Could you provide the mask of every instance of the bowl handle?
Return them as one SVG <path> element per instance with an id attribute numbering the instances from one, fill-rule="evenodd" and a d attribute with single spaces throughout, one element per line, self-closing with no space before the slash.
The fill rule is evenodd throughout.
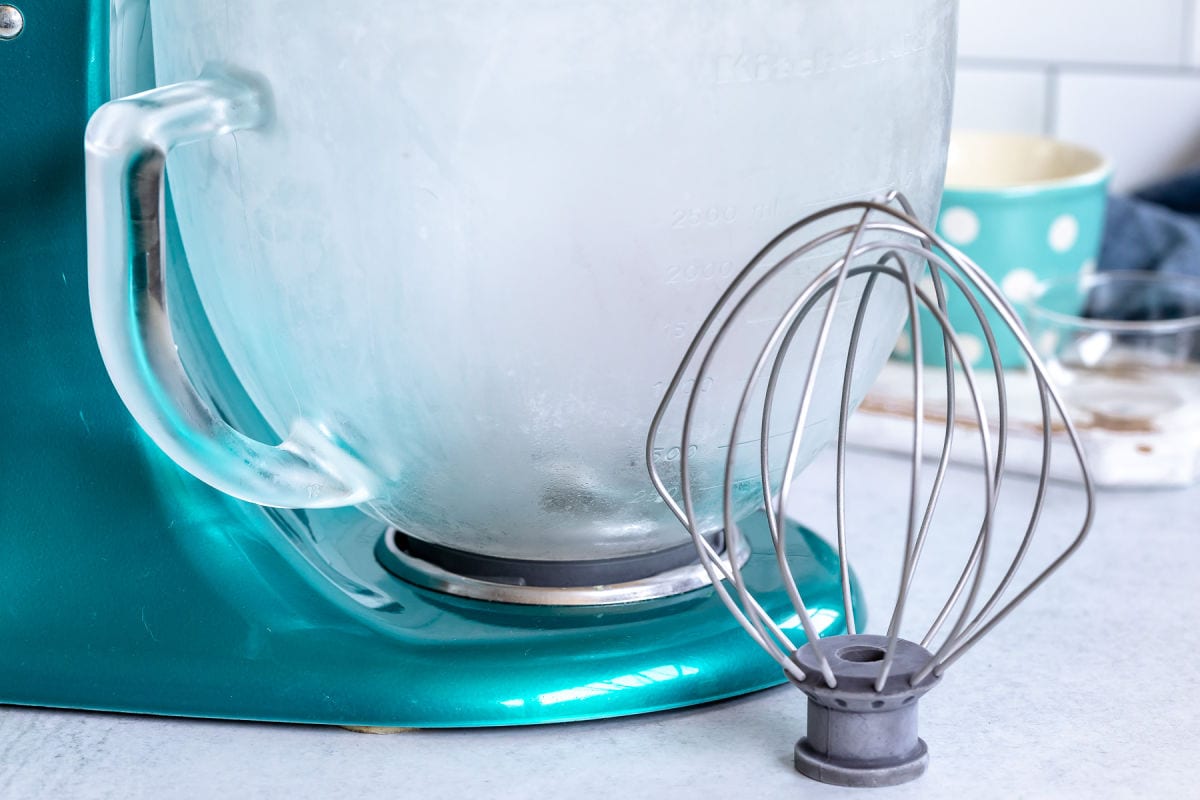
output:
<path id="1" fill-rule="evenodd" d="M 90 304 L 96 336 L 108 373 L 131 414 L 158 446 L 184 469 L 227 494 L 263 505 L 299 508 L 324 508 L 359 504 L 371 498 L 373 481 L 366 467 L 316 426 L 302 421 L 294 426 L 287 440 L 275 447 L 252 439 L 230 427 L 192 384 L 180 360 L 168 317 L 163 241 L 164 172 L 167 153 L 172 147 L 262 125 L 268 118 L 267 92 L 251 76 L 209 69 L 197 80 L 165 86 L 110 102 L 98 109 L 90 120 L 85 137 L 87 221 Z"/>

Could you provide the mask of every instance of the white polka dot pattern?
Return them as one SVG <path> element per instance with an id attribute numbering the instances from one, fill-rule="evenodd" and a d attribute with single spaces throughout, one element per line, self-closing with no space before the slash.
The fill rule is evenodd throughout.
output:
<path id="1" fill-rule="evenodd" d="M 1008 273 L 1001 282 L 1001 288 L 1009 299 L 1018 302 L 1024 302 L 1033 299 L 1038 289 L 1038 281 L 1036 276 L 1030 269 L 1018 268 Z"/>
<path id="2" fill-rule="evenodd" d="M 984 353 L 985 348 L 984 344 L 980 338 L 972 334 L 963 333 L 958 336 L 960 346 L 963 356 L 969 365 L 973 366 L 977 365 Z"/>
<path id="3" fill-rule="evenodd" d="M 1050 246 L 1055 252 L 1064 253 L 1072 248 L 1078 239 L 1079 229 L 1079 222 L 1072 214 L 1063 214 L 1054 219 L 1049 229 L 1048 238 Z"/>
<path id="4" fill-rule="evenodd" d="M 957 245 L 968 245 L 978 237 L 980 230 L 980 222 L 978 216 L 971 210 L 961 206 L 957 206 L 945 210 L 941 215 L 940 226 L 943 236 L 951 242 Z"/>

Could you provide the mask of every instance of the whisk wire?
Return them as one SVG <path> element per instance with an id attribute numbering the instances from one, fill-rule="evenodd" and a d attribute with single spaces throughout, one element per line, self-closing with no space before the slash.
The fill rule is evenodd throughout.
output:
<path id="1" fill-rule="evenodd" d="M 804 672 L 774 644 L 778 640 L 793 653 L 796 647 L 747 591 L 735 558 L 730 560 L 730 568 L 726 568 L 696 525 L 692 506 L 688 464 L 691 422 L 698 393 L 694 392 L 683 421 L 680 457 L 680 487 L 683 508 L 675 500 L 656 469 L 653 453 L 659 430 L 672 401 L 708 332 L 716 322 L 725 306 L 758 266 L 779 245 L 797 231 L 824 217 L 837 212 L 836 208 L 819 211 L 787 227 L 763 247 L 737 275 L 708 314 L 688 347 L 653 416 L 647 438 L 645 457 L 652 483 L 664 502 L 690 533 L 697 548 L 700 560 L 720 599 L 737 621 L 768 654 L 792 676 L 803 680 Z M 794 252 L 773 269 L 779 271 L 789 262 L 841 234 L 831 232 L 801 252 Z M 728 540 L 735 546 L 741 533 L 727 512 L 724 520 Z M 799 616 L 809 640 L 816 640 L 816 631 L 805 609 Z M 743 605 L 739 608 L 722 584 L 722 579 L 733 582 Z M 707 363 L 701 363 L 697 385 L 701 384 Z M 726 509 L 730 504 L 731 487 L 725 486 Z M 742 300 L 743 305 L 761 284 L 761 280 Z M 731 452 L 736 444 L 734 439 L 730 444 Z M 778 541 L 777 531 L 772 536 Z"/>
<path id="2" fill-rule="evenodd" d="M 960 618 L 946 639 L 952 641 L 970 613 L 983 580 L 983 567 L 986 563 L 996 499 L 1000 491 L 1006 457 L 1008 428 L 1007 391 L 1004 372 L 1001 368 L 998 346 L 983 309 L 969 291 L 965 282 L 952 272 L 947 272 L 970 306 L 983 334 L 992 365 L 998 400 L 997 443 L 995 453 L 994 481 L 988 494 L 989 504 L 975 545 L 964 569 L 949 598 L 921 642 L 924 647 L 929 645 L 953 609 L 972 574 L 976 578 Z M 975 373 L 967 363 L 963 369 L 973 396 L 978 396 Z M 935 255 L 931 260 L 934 275 L 948 267 Z M 940 310 L 939 324 L 943 325 L 944 334 L 957 340 L 943 319 L 945 312 Z M 953 374 L 949 372 L 947 384 L 952 386 Z M 981 427 L 987 424 L 985 420 L 980 420 Z M 989 461 L 985 448 L 985 464 Z"/>
<path id="3" fill-rule="evenodd" d="M 904 609 L 906 605 L 910 583 L 909 576 L 915 553 L 917 517 L 917 507 L 921 485 L 921 471 L 923 451 L 923 433 L 925 417 L 924 404 L 924 383 L 919 370 L 914 369 L 912 378 L 913 398 L 912 454 L 904 556 L 900 583 L 888 630 L 885 651 L 875 683 L 876 690 L 880 691 L 885 685 L 894 661 Z M 901 275 L 912 333 L 913 363 L 921 363 L 923 357 L 915 281 L 907 264 L 902 262 Z"/>
<path id="4" fill-rule="evenodd" d="M 733 516 L 732 481 L 737 446 L 752 391 L 771 352 L 778 344 L 780 334 L 789 319 L 805 308 L 811 308 L 810 300 L 816 294 L 828 290 L 828 283 L 847 262 L 842 257 L 821 272 L 825 279 L 812 282 L 793 304 L 773 331 L 746 383 L 731 431 L 725 466 L 726 479 L 723 486 L 724 524 L 727 531 L 737 531 Z M 694 379 L 696 385 L 703 385 L 719 342 L 728 335 L 728 331 L 755 296 L 778 273 L 810 252 L 845 235 L 852 235 L 862 227 L 861 220 L 858 226 L 849 225 L 829 232 L 788 253 L 766 271 L 737 301 L 714 335 L 713 344 L 702 356 Z M 653 447 L 658 427 L 690 361 L 699 350 L 699 343 L 718 318 L 723 307 L 720 301 L 710 313 L 694 339 L 652 422 L 647 447 L 651 476 L 657 488 L 663 485 L 652 459 Z M 680 488 L 684 504 L 682 520 L 691 531 L 695 519 L 688 466 L 691 449 L 691 430 L 700 393 L 692 393 L 688 399 L 681 432 L 680 457 Z M 820 637 L 815 624 L 796 587 L 785 557 L 778 560 L 784 576 L 783 584 L 808 641 L 814 642 Z M 778 518 L 770 512 L 766 515 L 776 553 L 780 552 L 782 537 Z M 739 286 L 772 247 L 768 245 L 736 278 L 731 288 Z M 810 223 L 856 206 L 850 203 L 830 208 L 806 218 Z M 733 565 L 734 584 L 740 599 L 745 601 L 747 594 L 737 565 Z M 819 664 L 823 675 L 830 684 L 837 683 L 827 659 L 820 653 Z M 773 509 L 768 480 L 764 485 L 764 506 Z M 761 634 L 761 621 L 753 614 L 746 620 Z M 735 294 L 728 290 L 722 296 L 723 302 L 730 302 Z M 740 620 L 745 619 L 740 612 L 734 614 Z M 772 242 L 783 241 L 782 234 Z M 797 224 L 786 230 L 799 229 Z M 771 648 L 772 657 L 778 654 Z"/>
<path id="5" fill-rule="evenodd" d="M 841 596 L 847 633 L 858 634 L 848 553 L 846 438 L 863 333 L 882 279 L 901 283 L 913 345 L 912 392 L 914 414 L 908 512 L 899 586 L 874 683 L 875 690 L 882 693 L 896 661 L 907 603 L 943 490 L 958 423 L 956 367 L 961 369 L 982 452 L 983 512 L 967 562 L 920 646 L 905 645 L 909 662 L 914 648 L 929 656 L 923 666 L 901 674 L 916 688 L 954 663 L 1062 565 L 1085 539 L 1094 515 L 1094 495 L 1078 435 L 1012 307 L 990 277 L 921 222 L 904 196 L 894 191 L 882 199 L 839 203 L 814 213 L 784 229 L 749 261 L 710 310 L 688 347 L 656 411 L 647 437 L 646 460 L 652 484 L 692 537 L 719 598 L 751 636 L 797 681 L 807 680 L 793 642 L 754 598 L 735 559 L 725 562 L 702 534 L 691 483 L 691 438 L 701 393 L 693 391 L 687 398 L 680 431 L 678 503 L 666 486 L 653 457 L 662 424 L 687 375 L 700 385 L 713 368 L 717 352 L 743 318 L 751 302 L 801 259 L 843 239 L 847 242 L 839 257 L 821 265 L 771 330 L 747 376 L 733 420 L 724 461 L 721 502 L 728 552 L 741 538 L 734 492 L 737 450 L 753 396 L 770 364 L 759 429 L 759 479 L 777 566 L 813 658 L 806 662 L 832 690 L 838 678 L 818 640 L 819 632 L 792 575 L 783 531 L 822 363 L 833 354 L 828 345 L 847 282 L 863 278 L 845 355 L 839 404 L 836 481 L 836 524 Z M 1016 552 L 993 590 L 985 592 L 995 533 L 995 516 L 1004 477 L 1009 432 L 1008 393 L 989 316 L 993 311 L 1013 333 L 1034 374 L 1042 415 L 1042 465 L 1028 521 Z M 1047 496 L 1054 416 L 1062 420 L 1066 438 L 1082 473 L 1086 508 L 1082 525 L 1069 546 L 1005 603 L 1033 543 Z M 941 450 L 928 494 L 922 490 L 926 405 L 921 347 L 921 307 L 940 329 L 945 367 L 946 417 Z M 788 360 L 802 326 L 825 301 L 806 367 L 778 490 L 771 488 L 774 409 Z M 968 301 L 991 358 L 998 414 L 991 420 L 970 354 L 948 320 L 949 286 Z M 957 607 L 959 611 L 936 651 L 925 651 Z M 834 224 L 793 247 L 793 238 L 824 221 Z M 928 267 L 932 292 L 917 282 Z M 857 221 L 841 225 L 836 217 L 854 213 Z"/>
<path id="6" fill-rule="evenodd" d="M 777 533 L 785 529 L 788 500 L 795 473 L 803 435 L 811 405 L 817 371 L 820 367 L 840 298 L 849 273 L 843 266 L 848 266 L 860 239 L 870 211 L 866 209 L 852 234 L 844 255 L 830 266 L 837 271 L 808 366 L 804 387 L 794 423 L 775 509 L 776 553 L 777 562 L 784 577 L 784 585 L 798 614 L 811 625 L 811 618 L 800 597 L 787 560 L 786 538 Z M 772 374 L 776 378 L 788 352 L 788 346 L 800 326 L 789 324 L 786 315 L 776 330 L 776 334 L 783 325 L 788 324 L 788 335 L 778 352 Z M 761 477 L 769 516 L 773 515 L 770 501 L 769 436 L 765 435 L 761 447 L 766 465 Z M 819 651 L 819 659 L 827 685 L 836 687 L 836 679 L 824 652 Z M 764 402 L 763 417 L 764 429 L 769 428 L 775 392 L 771 386 Z M 798 315 L 796 323 L 804 318 Z"/>

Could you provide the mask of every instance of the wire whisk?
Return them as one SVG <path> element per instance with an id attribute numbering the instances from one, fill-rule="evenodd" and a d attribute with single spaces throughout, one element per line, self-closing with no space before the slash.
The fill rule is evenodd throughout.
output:
<path id="1" fill-rule="evenodd" d="M 936 683 L 943 673 L 1043 583 L 1082 543 L 1093 521 L 1094 495 L 1079 437 L 1016 312 L 995 283 L 974 263 L 922 223 L 902 193 L 892 192 L 882 199 L 844 202 L 813 213 L 780 232 L 741 270 L 699 327 L 669 385 L 648 431 L 646 461 L 655 490 L 689 532 L 717 594 L 738 622 L 808 696 L 808 733 L 795 747 L 796 769 L 818 780 L 846 785 L 888 785 L 912 779 L 925 771 L 928 747 L 916 734 L 916 700 Z M 873 300 L 889 282 L 902 289 L 912 344 L 912 447 L 904 546 L 897 597 L 884 635 L 859 633 L 853 605 L 846 514 L 846 435 L 865 322 L 871 314 L 895 310 Z M 680 391 L 681 386 L 702 386 L 736 325 L 742 331 L 753 301 L 793 287 L 800 262 L 832 253 L 772 326 L 752 364 L 747 364 L 745 385 L 730 425 L 721 484 L 726 548 L 737 547 L 742 538 L 735 510 L 735 459 L 757 412 L 758 481 L 779 571 L 807 642 L 799 648 L 755 600 L 736 560 L 723 561 L 698 524 L 692 440 L 702 393 Z M 836 445 L 836 533 L 846 634 L 823 639 L 797 588 L 787 558 L 785 517 L 816 393 L 830 393 L 829 362 L 841 376 Z M 914 577 L 941 498 L 956 431 L 956 371 L 961 371 L 982 457 L 983 512 L 967 560 L 944 603 L 919 642 L 900 637 Z M 1008 429 L 1006 381 L 990 319 L 998 319 L 1019 344 L 1038 387 L 1042 425 L 1041 466 L 1024 533 L 998 580 L 988 566 L 994 560 L 997 505 L 1004 477 Z M 1022 587 L 1015 580 L 1033 542 L 1048 490 L 1054 429 L 1063 430 L 1082 476 L 1086 506 L 1077 535 Z M 947 409 L 941 452 L 930 485 L 923 460 L 926 415 L 921 327 L 923 320 L 941 329 Z M 948 324 L 948 297 L 964 297 L 980 326 L 992 369 L 977 372 L 959 334 Z M 670 489 L 652 457 L 669 410 L 683 403 L 677 485 Z M 831 335 L 850 298 L 854 319 L 844 351 Z M 797 349 L 809 356 L 799 384 L 787 358 Z M 780 472 L 770 443 L 788 441 Z M 999 401 L 993 419 L 984 393 Z M 780 387 L 798 385 L 798 400 Z M 778 432 L 780 409 L 788 429 Z"/>

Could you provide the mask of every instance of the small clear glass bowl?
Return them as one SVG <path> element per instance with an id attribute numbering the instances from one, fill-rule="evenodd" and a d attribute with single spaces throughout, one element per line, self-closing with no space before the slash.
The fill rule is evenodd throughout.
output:
<path id="1" fill-rule="evenodd" d="M 1032 340 L 1062 392 L 1079 427 L 1107 431 L 1193 435 L 1200 430 L 1200 278 L 1168 273 L 1108 271 L 1048 281 L 1040 285 L 1024 310 Z"/>

